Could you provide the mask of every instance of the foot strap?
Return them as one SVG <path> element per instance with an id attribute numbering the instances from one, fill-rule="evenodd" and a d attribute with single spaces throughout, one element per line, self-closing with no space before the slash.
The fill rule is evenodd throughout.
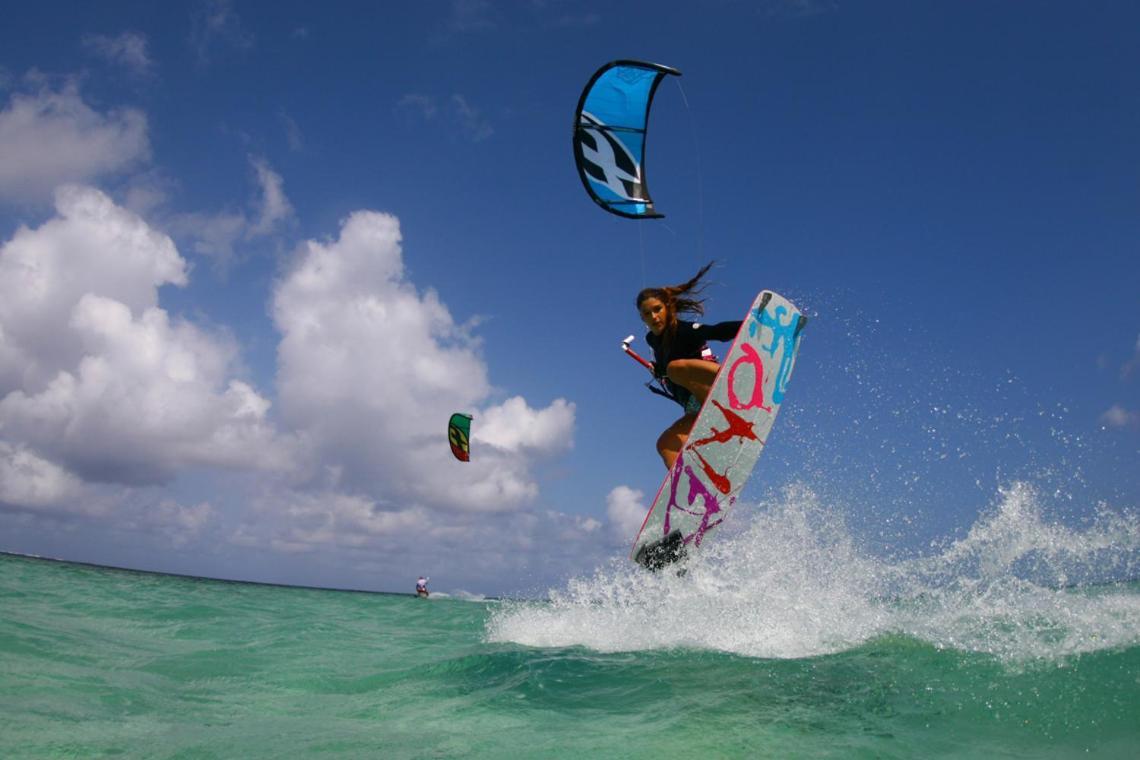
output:
<path id="1" fill-rule="evenodd" d="M 656 571 L 672 563 L 683 560 L 687 555 L 681 530 L 674 530 L 662 539 L 642 546 L 634 557 L 635 561 L 650 570 Z"/>

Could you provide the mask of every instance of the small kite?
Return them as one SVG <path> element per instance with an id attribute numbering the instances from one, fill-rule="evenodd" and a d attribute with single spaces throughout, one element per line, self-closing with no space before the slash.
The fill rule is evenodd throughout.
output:
<path id="1" fill-rule="evenodd" d="M 470 427 L 473 416 L 456 412 L 450 418 L 448 428 L 448 437 L 452 452 L 459 461 L 470 462 Z"/>
<path id="2" fill-rule="evenodd" d="M 573 141 L 574 156 L 579 175 L 588 194 L 598 205 L 610 212 L 628 218 L 661 218 L 650 197 L 644 174 L 646 133 L 649 113 L 655 92 L 662 79 L 668 75 L 680 76 L 681 72 L 668 66 L 632 60 L 620 60 L 606 64 L 593 75 L 582 93 L 576 111 Z"/>

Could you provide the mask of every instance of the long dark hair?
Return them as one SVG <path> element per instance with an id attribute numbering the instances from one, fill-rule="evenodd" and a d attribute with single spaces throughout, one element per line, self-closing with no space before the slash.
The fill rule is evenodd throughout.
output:
<path id="1" fill-rule="evenodd" d="M 668 345 L 676 331 L 678 315 L 684 313 L 703 315 L 705 299 L 700 296 L 707 284 L 700 282 L 715 262 L 710 261 L 689 280 L 679 285 L 646 288 L 637 293 L 636 306 L 639 311 L 642 303 L 649 298 L 657 298 L 665 305 L 667 314 L 666 324 L 662 336 L 663 344 Z"/>

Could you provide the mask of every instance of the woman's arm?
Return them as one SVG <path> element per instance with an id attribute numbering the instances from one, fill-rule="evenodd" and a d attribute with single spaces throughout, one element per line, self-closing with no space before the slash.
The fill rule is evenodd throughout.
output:
<path id="1" fill-rule="evenodd" d="M 728 321 L 715 324 L 701 324 L 696 326 L 696 330 L 700 337 L 706 340 L 729 341 L 733 340 L 741 327 L 743 321 Z"/>

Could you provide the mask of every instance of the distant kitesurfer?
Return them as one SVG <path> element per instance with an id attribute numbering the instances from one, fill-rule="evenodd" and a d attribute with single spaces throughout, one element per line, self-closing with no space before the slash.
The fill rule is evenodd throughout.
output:
<path id="1" fill-rule="evenodd" d="M 416 594 L 421 597 L 429 597 L 429 592 L 427 588 L 428 577 L 421 576 L 417 579 L 416 586 Z"/>
<path id="2" fill-rule="evenodd" d="M 708 325 L 677 319 L 679 314 L 704 314 L 704 299 L 699 297 L 704 287 L 701 281 L 712 265 L 711 261 L 688 281 L 679 285 L 642 289 L 635 302 L 641 318 L 649 329 L 646 339 L 654 352 L 653 372 L 665 387 L 665 391 L 650 389 L 677 402 L 684 410 L 684 414 L 667 428 L 657 439 L 657 450 L 667 470 L 671 469 L 687 439 L 715 379 L 720 366 L 706 344 L 706 340 L 733 341 L 742 323 L 734 321 Z"/>

